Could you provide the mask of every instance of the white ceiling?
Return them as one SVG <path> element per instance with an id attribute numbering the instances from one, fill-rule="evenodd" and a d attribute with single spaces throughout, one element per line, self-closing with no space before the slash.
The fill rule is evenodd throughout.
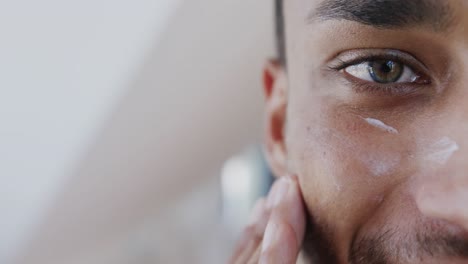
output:
<path id="1" fill-rule="evenodd" d="M 91 259 L 94 253 L 138 226 L 151 215 L 155 215 L 206 178 L 215 177 L 224 159 L 248 144 L 258 142 L 261 128 L 261 101 L 260 74 L 264 58 L 272 55 L 271 1 L 201 0 L 130 0 L 33 1 L 29 0 L 0 4 L 0 30 L 2 37 L 0 44 L 0 69 L 4 74 L 0 81 L 0 162 L 0 185 L 2 218 L 0 222 L 0 262 L 5 264 L 12 255 L 19 255 L 15 263 L 71 263 L 70 259 Z"/>

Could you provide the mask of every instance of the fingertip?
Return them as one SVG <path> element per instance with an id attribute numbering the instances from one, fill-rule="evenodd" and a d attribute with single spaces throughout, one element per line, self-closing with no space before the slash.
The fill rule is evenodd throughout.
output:
<path id="1" fill-rule="evenodd" d="M 266 263 L 270 264 L 275 263 L 284 263 L 291 264 L 296 263 L 296 260 L 299 253 L 299 245 L 297 242 L 295 233 L 291 225 L 290 225 L 282 219 L 282 217 L 273 215 L 269 222 L 267 227 L 262 245 L 261 257 L 259 263 Z"/>
<path id="2" fill-rule="evenodd" d="M 294 230 L 296 239 L 298 244 L 301 244 L 303 240 L 305 231 L 305 208 L 301 191 L 298 180 L 297 176 L 291 176 L 290 181 L 291 183 L 288 190 L 287 195 L 283 200 L 281 205 L 277 209 L 283 217 L 290 225 Z"/>
<path id="3" fill-rule="evenodd" d="M 297 176 L 298 175 L 292 174 L 290 174 L 285 177 L 287 177 L 293 181 L 297 183 L 299 182 L 299 180 Z"/>
<path id="4" fill-rule="evenodd" d="M 276 181 L 273 185 L 268 196 L 266 205 L 268 209 L 272 209 L 277 206 L 286 195 L 289 188 L 290 183 L 290 179 L 285 177 L 282 177 Z"/>

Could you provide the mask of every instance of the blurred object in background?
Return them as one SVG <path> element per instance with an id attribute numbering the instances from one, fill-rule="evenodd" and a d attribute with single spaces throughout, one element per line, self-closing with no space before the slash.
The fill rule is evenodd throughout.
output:
<path id="1" fill-rule="evenodd" d="M 222 242 L 231 240 L 221 220 L 221 208 L 225 208 L 226 217 L 239 210 L 239 218 L 232 223 L 232 231 L 240 225 L 255 195 L 250 190 L 237 210 L 232 190 L 222 196 L 220 174 L 223 163 L 245 146 L 259 144 L 263 109 L 260 77 L 264 59 L 274 55 L 272 1 L 202 0 L 91 0 L 73 1 L 43 0 L 3 1 L 0 5 L 0 30 L 2 34 L 0 45 L 0 93 L 0 211 L 0 264 L 76 264 L 218 263 L 230 253 L 229 249 L 221 249 Z M 246 162 L 243 157 L 229 164 Z M 257 182 L 250 185 L 262 188 Z"/>
<path id="2" fill-rule="evenodd" d="M 148 223 L 140 230 L 134 234 L 128 247 L 134 250 L 133 257 L 123 262 L 113 262 L 117 263 L 225 263 L 230 254 L 243 226 L 248 222 L 250 211 L 256 200 L 267 192 L 272 182 L 272 177 L 265 163 L 260 148 L 256 147 L 251 147 L 227 160 L 221 171 L 221 181 L 214 179 L 205 183 L 187 194 L 181 199 L 159 215 L 157 221 Z"/>
<path id="3" fill-rule="evenodd" d="M 223 203 L 223 215 L 224 221 L 230 228 L 233 234 L 239 234 L 243 226 L 247 223 L 251 210 L 257 199 L 266 195 L 273 181 L 273 178 L 262 154 L 263 154 L 259 147 L 251 147 L 244 152 L 227 160 L 224 165 L 221 176 Z"/>

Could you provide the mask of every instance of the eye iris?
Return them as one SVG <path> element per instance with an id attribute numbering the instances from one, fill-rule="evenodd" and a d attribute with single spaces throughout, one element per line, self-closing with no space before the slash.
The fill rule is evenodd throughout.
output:
<path id="1" fill-rule="evenodd" d="M 392 83 L 397 82 L 402 75 L 404 70 L 404 66 L 400 63 L 392 61 L 374 61 L 369 63 L 368 68 L 369 73 L 374 81 L 381 83 Z"/>

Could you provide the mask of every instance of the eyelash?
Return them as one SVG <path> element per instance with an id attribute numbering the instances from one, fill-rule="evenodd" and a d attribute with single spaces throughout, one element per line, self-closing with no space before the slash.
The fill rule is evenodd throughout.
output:
<path id="1" fill-rule="evenodd" d="M 352 84 L 355 91 L 359 93 L 382 94 L 400 96 L 413 94 L 417 92 L 425 86 L 430 84 L 430 79 L 419 66 L 400 55 L 393 53 L 381 54 L 383 55 L 370 54 L 360 55 L 353 59 L 348 60 L 344 60 L 337 58 L 333 64 L 328 67 L 329 69 L 339 73 L 345 76 L 344 70 L 348 67 L 369 62 L 386 60 L 400 63 L 405 66 L 409 67 L 413 72 L 420 76 L 422 81 L 415 83 L 393 83 L 385 84 L 374 82 L 365 81 L 354 77 L 347 76 L 343 77 Z"/>

